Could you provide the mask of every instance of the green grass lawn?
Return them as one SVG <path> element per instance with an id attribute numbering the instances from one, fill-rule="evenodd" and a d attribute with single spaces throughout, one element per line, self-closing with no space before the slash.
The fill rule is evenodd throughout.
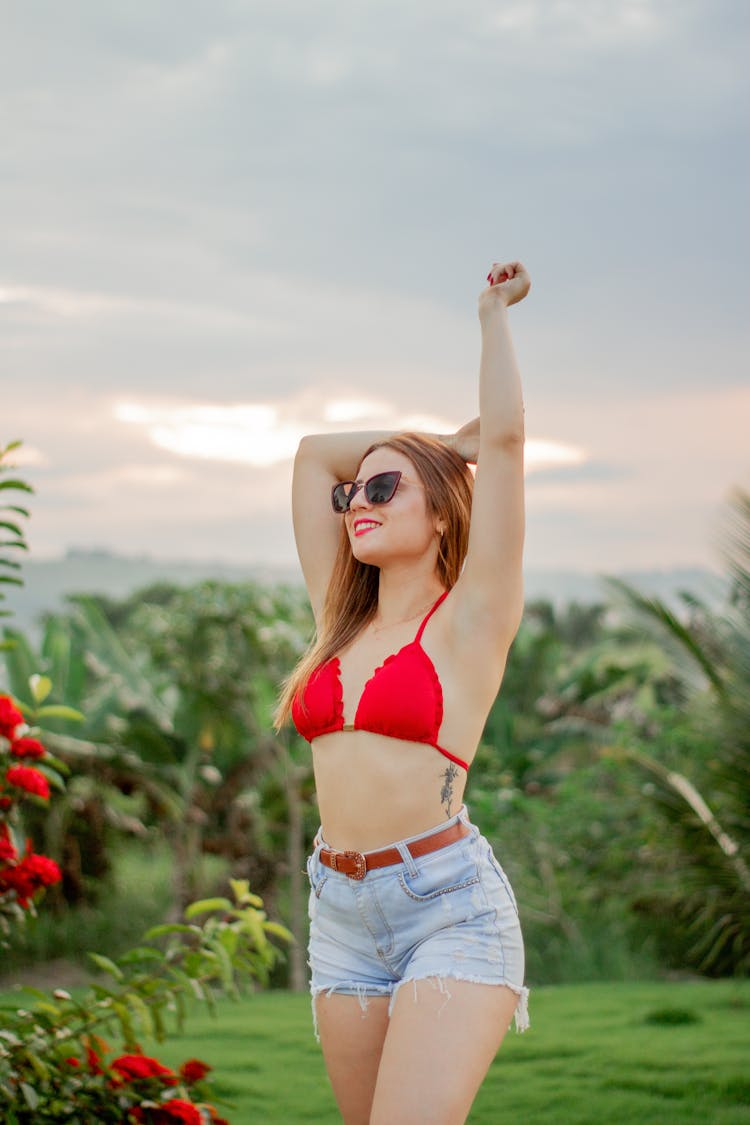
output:
<path id="1" fill-rule="evenodd" d="M 626 1125 L 737 1125 L 750 1122 L 750 983 L 697 981 L 674 983 L 599 983 L 531 989 L 531 1029 L 521 1036 L 510 1030 L 468 1118 L 472 1125 Z M 258 994 L 238 1003 L 222 1002 L 215 1020 L 200 1009 L 190 1016 L 185 1031 L 155 1051 L 167 1064 L 198 1056 L 213 1065 L 216 1090 L 235 1104 L 224 1111 L 234 1125 L 294 1125 L 305 1122 L 336 1125 L 339 1119 L 318 1046 L 312 1035 L 309 997 L 277 992 Z"/>

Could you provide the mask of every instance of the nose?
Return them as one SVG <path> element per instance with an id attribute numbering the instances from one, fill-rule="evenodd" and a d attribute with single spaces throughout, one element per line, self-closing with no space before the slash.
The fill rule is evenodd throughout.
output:
<path id="1" fill-rule="evenodd" d="M 349 505 L 349 510 L 352 511 L 364 509 L 368 509 L 372 506 L 367 499 L 364 487 L 360 487 L 352 498 Z"/>

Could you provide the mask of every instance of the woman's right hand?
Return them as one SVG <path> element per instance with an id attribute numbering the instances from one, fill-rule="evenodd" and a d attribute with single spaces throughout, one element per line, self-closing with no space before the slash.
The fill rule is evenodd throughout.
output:
<path id="1" fill-rule="evenodd" d="M 477 464 L 479 449 L 480 421 L 478 416 L 464 425 L 453 434 L 443 438 L 444 443 L 448 445 L 458 453 L 466 463 Z"/>

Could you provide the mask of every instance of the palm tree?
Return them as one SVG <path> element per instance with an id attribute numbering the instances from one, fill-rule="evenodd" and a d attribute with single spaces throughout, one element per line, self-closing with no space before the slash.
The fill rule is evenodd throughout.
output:
<path id="1" fill-rule="evenodd" d="M 28 549 L 18 517 L 28 518 L 30 514 L 27 508 L 14 504 L 2 503 L 0 507 L 0 534 L 11 537 L 0 540 L 0 584 L 24 585 L 20 576 L 21 564 L 15 557 L 10 557 L 6 552 L 27 551 Z M 34 490 L 24 481 L 18 478 L 2 478 L 2 474 L 8 472 L 11 467 L 6 462 L 7 457 L 23 443 L 15 440 L 4 447 L 0 447 L 0 491 L 2 500 L 13 490 L 31 494 Z M 11 611 L 0 607 L 0 617 L 8 617 L 12 615 Z M 4 601 L 7 595 L 0 586 L 0 602 Z M 7 570 L 15 572 L 8 575 Z"/>
<path id="2" fill-rule="evenodd" d="M 632 740 L 624 751 L 650 781 L 650 791 L 667 825 L 674 859 L 674 880 L 667 905 L 684 927 L 689 940 L 685 954 L 690 965 L 709 974 L 746 973 L 750 967 L 750 628 L 750 495 L 737 488 L 730 497 L 722 549 L 729 568 L 730 591 L 721 612 L 712 611 L 692 594 L 681 595 L 689 615 L 683 621 L 659 599 L 646 596 L 614 576 L 606 580 L 616 599 L 630 609 L 634 634 L 642 636 L 644 644 L 659 646 L 674 670 L 668 678 L 673 694 L 671 711 L 663 706 L 646 707 L 628 732 Z M 691 757 L 685 754 L 687 744 L 697 752 Z M 671 740 L 670 735 L 679 730 L 681 737 Z"/>

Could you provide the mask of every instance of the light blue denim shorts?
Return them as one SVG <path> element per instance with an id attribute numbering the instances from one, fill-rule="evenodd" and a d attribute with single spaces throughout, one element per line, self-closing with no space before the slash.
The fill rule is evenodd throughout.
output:
<path id="1" fill-rule="evenodd" d="M 465 804 L 457 815 L 420 834 L 394 843 L 401 856 L 401 862 L 368 871 L 360 881 L 321 864 L 320 851 L 326 844 L 319 829 L 312 854 L 308 857 L 310 934 L 308 949 L 315 1035 L 315 998 L 319 992 L 357 995 L 364 1015 L 369 997 L 390 995 L 389 1016 L 400 985 L 428 978 L 450 999 L 449 979 L 506 985 L 519 995 L 514 1017 L 517 1031 L 528 1028 L 528 990 L 524 985 L 524 946 L 515 897 L 509 881 L 485 837 L 470 820 Z M 405 845 L 444 829 L 461 820 L 471 829 L 467 836 L 414 860 Z"/>

